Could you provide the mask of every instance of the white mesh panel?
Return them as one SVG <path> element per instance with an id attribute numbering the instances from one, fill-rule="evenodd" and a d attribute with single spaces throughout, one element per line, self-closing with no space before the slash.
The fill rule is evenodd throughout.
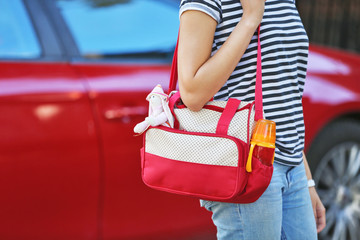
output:
<path id="1" fill-rule="evenodd" d="M 197 112 L 193 112 L 187 108 L 181 109 L 175 109 L 175 113 L 178 120 L 180 124 L 180 129 L 192 132 L 198 132 L 215 133 L 218 122 L 222 113 L 204 108 Z M 247 122 L 249 114 L 249 109 L 245 109 L 236 113 L 229 126 L 228 135 L 233 136 L 240 139 L 245 142 L 247 142 L 248 127 Z M 224 108 L 227 102 L 225 101 L 212 101 L 206 105 L 212 105 Z M 252 107 L 250 118 L 250 135 L 254 125 L 254 110 Z M 238 108 L 239 109 L 250 103 L 246 102 L 242 102 Z"/>
<path id="2" fill-rule="evenodd" d="M 247 110 L 242 110 L 244 111 L 237 112 L 230 123 L 228 131 L 228 135 L 236 137 L 240 139 L 245 142 L 247 142 L 247 134 L 248 124 L 246 120 L 245 122 L 245 118 L 247 120 L 249 115 L 249 111 Z M 255 113 L 254 109 L 251 109 L 249 125 L 249 133 L 251 136 L 253 128 L 255 124 L 254 118 Z"/>
<path id="3" fill-rule="evenodd" d="M 145 152 L 166 158 L 175 160 L 184 161 L 203 164 L 225 166 L 232 166 L 236 167 L 238 164 L 238 151 L 236 143 L 229 139 L 216 137 L 199 136 L 169 132 L 154 128 L 151 128 L 146 133 L 146 137 Z"/>
<path id="4" fill-rule="evenodd" d="M 215 133 L 216 129 L 217 123 L 221 115 L 221 112 L 217 112 L 212 110 L 206 109 L 202 109 L 198 112 L 194 112 L 188 109 L 189 108 L 185 108 L 183 109 L 175 109 L 175 113 L 178 120 L 180 124 L 180 129 L 184 129 L 184 130 L 192 132 L 196 132 Z"/>

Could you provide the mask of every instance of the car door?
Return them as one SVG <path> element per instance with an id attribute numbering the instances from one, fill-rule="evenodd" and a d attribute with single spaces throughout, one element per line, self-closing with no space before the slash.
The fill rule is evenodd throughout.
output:
<path id="1" fill-rule="evenodd" d="M 143 120 L 147 114 L 148 105 L 145 99 L 147 94 L 159 83 L 165 88 L 168 83 L 172 53 L 175 46 L 178 29 L 178 1 L 139 0 L 101 2 L 95 1 L 65 1 L 57 0 L 56 4 L 81 54 L 74 58 L 72 64 L 87 81 L 92 102 L 95 108 L 101 133 L 103 163 L 101 164 L 102 202 L 101 214 L 103 239 L 187 239 L 192 236 L 198 239 L 205 236 L 209 239 L 207 234 L 215 232 L 208 213 L 199 207 L 198 200 L 156 191 L 148 188 L 141 182 L 140 165 L 140 155 L 139 151 L 142 145 L 142 136 L 134 136 L 133 129 L 134 125 Z"/>
<path id="2" fill-rule="evenodd" d="M 0 151 L 0 239 L 97 239 L 99 192 L 99 155 L 96 128 L 87 92 L 83 81 L 64 57 L 63 47 L 57 39 L 50 22 L 38 1 L 0 0 Z"/>

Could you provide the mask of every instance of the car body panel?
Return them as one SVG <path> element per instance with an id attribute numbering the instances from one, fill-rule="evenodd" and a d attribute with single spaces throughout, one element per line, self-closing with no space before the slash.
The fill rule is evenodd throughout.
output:
<path id="1" fill-rule="evenodd" d="M 88 96 L 83 82 L 68 64 L 60 63 L 6 63 L 0 62 L 0 93 L 0 188 L 0 214 L 1 218 L 0 231 L 0 239 L 81 239 L 97 237 L 99 186 L 99 150 L 93 116 Z"/>
<path id="2" fill-rule="evenodd" d="M 326 48 L 319 46 L 313 45 L 310 47 L 307 77 L 304 91 L 303 102 L 304 115 L 306 130 L 306 150 L 310 146 L 311 142 L 320 131 L 328 124 L 333 121 L 349 115 L 360 115 L 360 56 Z"/>

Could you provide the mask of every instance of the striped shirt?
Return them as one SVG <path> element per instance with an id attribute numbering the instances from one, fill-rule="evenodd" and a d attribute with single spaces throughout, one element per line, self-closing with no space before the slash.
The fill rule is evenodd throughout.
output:
<path id="1" fill-rule="evenodd" d="M 295 5 L 295 0 L 266 0 L 265 5 L 265 10 L 261 26 L 260 40 L 262 48 L 263 102 L 265 118 L 276 122 L 276 148 L 275 161 L 282 164 L 296 166 L 302 162 L 302 151 L 304 147 L 305 126 L 303 118 L 302 99 L 307 67 L 308 47 L 309 41 Z M 242 7 L 239 0 L 181 0 L 180 15 L 187 10 L 199 10 L 209 15 L 218 22 L 212 48 L 212 56 L 216 53 L 224 43 L 241 18 L 243 13 Z M 234 71 L 219 92 L 213 98 L 217 100 L 226 100 L 231 97 L 246 101 L 254 101 L 256 72 L 257 50 L 257 32 L 255 32 L 247 49 Z"/>

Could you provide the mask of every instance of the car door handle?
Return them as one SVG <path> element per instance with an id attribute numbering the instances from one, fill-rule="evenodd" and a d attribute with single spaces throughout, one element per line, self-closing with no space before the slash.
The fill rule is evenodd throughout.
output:
<path id="1" fill-rule="evenodd" d="M 146 116 L 148 111 L 148 108 L 144 106 L 135 106 L 133 107 L 121 107 L 113 109 L 109 109 L 105 111 L 104 115 L 106 119 L 110 120 L 119 119 L 128 120 L 133 117 Z"/>

